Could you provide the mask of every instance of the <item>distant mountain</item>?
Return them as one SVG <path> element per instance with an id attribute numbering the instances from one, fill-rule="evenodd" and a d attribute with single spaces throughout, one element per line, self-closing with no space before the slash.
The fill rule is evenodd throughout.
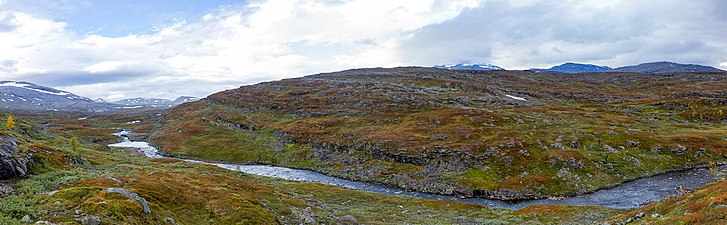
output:
<path id="1" fill-rule="evenodd" d="M 109 110 L 110 106 L 107 104 L 99 104 L 88 98 L 76 95 L 72 93 L 26 82 L 6 81 L 0 81 L 0 105 L 0 109 L 31 110 L 54 111 L 66 111 L 70 110 L 79 111 L 95 111 L 99 112 Z"/>
<path id="2" fill-rule="evenodd" d="M 112 102 L 115 104 L 122 105 L 127 108 L 134 107 L 138 107 L 161 108 L 167 108 L 182 104 L 188 102 L 194 102 L 200 99 L 196 97 L 186 96 L 181 96 L 172 101 L 172 100 L 157 98 L 144 98 L 140 97 L 128 99 L 125 99 Z"/>
<path id="3" fill-rule="evenodd" d="M 693 64 L 682 64 L 670 62 L 662 61 L 660 62 L 655 62 L 645 63 L 633 66 L 626 66 L 617 68 L 611 71 L 618 72 L 627 72 L 650 73 L 648 74 L 657 73 L 680 72 L 723 72 L 725 71 L 713 67 Z"/>
<path id="4" fill-rule="evenodd" d="M 189 102 L 192 102 L 200 100 L 200 98 L 188 96 L 183 96 L 176 98 L 173 102 L 172 100 L 172 105 L 174 106 Z"/>
<path id="5" fill-rule="evenodd" d="M 118 100 L 120 101 L 115 101 L 112 103 L 126 106 L 127 108 L 130 106 L 139 106 L 157 108 L 165 108 L 172 107 L 172 101 L 167 99 L 153 98 L 145 98 L 137 97 L 137 98 Z"/>
<path id="6" fill-rule="evenodd" d="M 556 66 L 552 67 L 549 69 L 545 69 L 543 70 L 550 71 L 566 73 L 571 73 L 592 72 L 607 72 L 612 70 L 612 68 L 605 66 L 600 66 L 591 64 L 587 64 L 573 63 L 569 62 Z"/>
<path id="7" fill-rule="evenodd" d="M 172 100 L 155 98 L 137 98 L 120 100 L 120 101 L 109 102 L 101 98 L 94 100 L 65 91 L 38 85 L 29 82 L 7 81 L 0 81 L 0 110 L 52 111 L 70 111 L 93 112 L 136 111 L 155 109 L 166 109 L 187 102 L 192 102 L 200 99 L 194 97 L 184 96 L 180 97 L 173 101 Z"/>
<path id="8" fill-rule="evenodd" d="M 435 65 L 434 68 L 446 69 L 453 70 L 506 70 L 503 68 L 495 65 L 489 64 L 447 64 L 445 65 Z"/>

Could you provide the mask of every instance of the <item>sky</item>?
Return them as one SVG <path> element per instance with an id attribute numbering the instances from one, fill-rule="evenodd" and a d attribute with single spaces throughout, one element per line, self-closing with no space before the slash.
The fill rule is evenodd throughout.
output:
<path id="1" fill-rule="evenodd" d="M 0 0 L 0 80 L 27 81 L 68 91 L 87 97 L 111 100 L 139 97 L 175 98 L 182 95 L 202 97 L 216 92 L 262 82 L 355 68 L 413 66 L 459 63 L 488 63 L 511 69 L 546 68 L 566 62 L 588 63 L 616 67 L 654 61 L 703 64 L 727 70 L 727 1 L 717 0 L 558 0 L 318 0 L 222 0 L 218 1 L 176 0 Z"/>

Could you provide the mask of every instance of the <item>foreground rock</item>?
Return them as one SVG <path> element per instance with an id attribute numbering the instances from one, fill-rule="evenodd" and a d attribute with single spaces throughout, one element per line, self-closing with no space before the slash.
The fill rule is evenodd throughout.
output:
<path id="1" fill-rule="evenodd" d="M 9 179 L 13 178 L 20 177 L 27 175 L 28 168 L 28 164 L 32 156 L 33 155 L 29 153 L 23 156 L 20 156 L 20 151 L 17 145 L 18 140 L 13 137 L 9 136 L 0 136 L 0 179 Z"/>

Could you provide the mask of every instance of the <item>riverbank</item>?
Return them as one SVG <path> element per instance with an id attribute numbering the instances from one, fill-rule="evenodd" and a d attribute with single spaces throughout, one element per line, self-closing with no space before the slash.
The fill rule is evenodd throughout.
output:
<path id="1" fill-rule="evenodd" d="M 115 134 L 122 137 L 122 141 L 108 146 L 118 147 L 136 148 L 146 156 L 152 158 L 170 158 L 190 162 L 214 165 L 225 169 L 263 176 L 296 181 L 317 183 L 395 196 L 408 196 L 436 200 L 452 200 L 483 205 L 490 207 L 496 207 L 512 209 L 519 209 L 530 205 L 543 204 L 562 204 L 578 206 L 601 206 L 613 208 L 636 208 L 678 194 L 676 190 L 680 188 L 694 189 L 716 181 L 718 179 L 705 168 L 699 168 L 667 173 L 651 177 L 639 179 L 619 185 L 615 187 L 601 190 L 591 193 L 556 199 L 523 200 L 514 202 L 480 198 L 460 198 L 453 196 L 408 191 L 398 188 L 369 183 L 346 180 L 329 176 L 312 171 L 267 165 L 251 165 L 219 163 L 162 156 L 157 149 L 146 142 L 136 141 L 130 141 L 126 136 L 132 134 L 126 130 Z"/>

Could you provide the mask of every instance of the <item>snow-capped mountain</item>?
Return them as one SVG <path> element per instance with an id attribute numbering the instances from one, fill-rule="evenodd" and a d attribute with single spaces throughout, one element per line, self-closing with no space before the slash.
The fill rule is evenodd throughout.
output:
<path id="1" fill-rule="evenodd" d="M 446 64 L 444 65 L 435 65 L 434 67 L 436 68 L 454 70 L 506 70 L 503 68 L 495 65 L 489 64 Z"/>
<path id="2" fill-rule="evenodd" d="M 121 105 L 125 108 L 135 107 L 139 108 L 143 107 L 152 108 L 169 108 L 181 104 L 188 102 L 191 102 L 199 100 L 199 98 L 187 96 L 181 96 L 172 101 L 172 100 L 157 98 L 143 98 L 139 97 L 130 99 L 125 99 L 117 101 L 111 102 L 115 104 Z"/>
<path id="3" fill-rule="evenodd" d="M 189 102 L 193 102 L 199 100 L 200 100 L 200 98 L 188 96 L 181 96 L 172 101 L 172 105 L 174 105 L 174 106 Z"/>
<path id="4" fill-rule="evenodd" d="M 174 101 L 166 99 L 152 98 L 139 98 L 127 99 L 113 102 L 109 102 L 101 98 L 94 100 L 74 94 L 70 92 L 42 86 L 27 82 L 11 81 L 0 81 L 0 110 L 50 111 L 70 111 L 93 112 L 128 111 L 136 111 L 156 109 L 166 109 L 184 103 L 198 100 L 198 98 L 186 96 L 179 97 Z"/>
<path id="5" fill-rule="evenodd" d="M 137 98 L 118 100 L 120 101 L 114 101 L 113 103 L 125 106 L 127 107 L 132 106 L 143 106 L 155 108 L 165 108 L 172 107 L 172 101 L 167 99 L 153 98 L 145 98 L 137 97 Z"/>
<path id="6" fill-rule="evenodd" d="M 592 72 L 607 72 L 612 70 L 613 69 L 607 66 L 600 66 L 591 64 L 587 64 L 573 63 L 569 62 L 556 66 L 549 68 L 551 69 L 546 69 L 544 70 L 550 71 L 566 73 L 571 73 Z"/>
<path id="7" fill-rule="evenodd" d="M 693 64 L 682 64 L 670 62 L 663 61 L 659 62 L 642 63 L 638 65 L 632 66 L 626 66 L 617 68 L 612 71 L 617 72 L 627 72 L 650 73 L 657 73 L 680 72 L 725 72 L 725 71 L 713 67 Z"/>
<path id="8" fill-rule="evenodd" d="M 76 95 L 72 93 L 26 82 L 6 81 L 0 81 L 0 109 L 40 110 L 49 111 L 64 111 L 68 110 L 87 111 L 102 111 L 108 108 L 108 106 L 100 105 L 96 105 L 94 101 L 88 98 Z"/>

